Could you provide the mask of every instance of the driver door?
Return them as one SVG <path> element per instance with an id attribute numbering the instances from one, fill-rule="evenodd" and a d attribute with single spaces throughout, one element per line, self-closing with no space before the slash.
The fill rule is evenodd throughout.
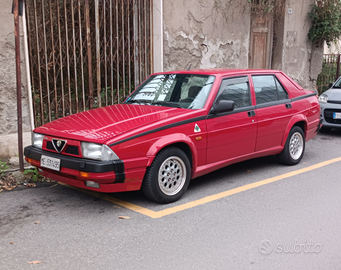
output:
<path id="1" fill-rule="evenodd" d="M 208 142 L 207 149 L 207 164 L 218 163 L 237 158 L 254 152 L 256 143 L 257 124 L 256 120 L 255 109 L 252 105 L 250 89 L 248 76 L 242 76 L 240 77 L 236 77 L 223 79 L 216 100 L 222 99 L 234 101 L 235 106 L 233 111 L 209 115 L 207 121 Z"/>

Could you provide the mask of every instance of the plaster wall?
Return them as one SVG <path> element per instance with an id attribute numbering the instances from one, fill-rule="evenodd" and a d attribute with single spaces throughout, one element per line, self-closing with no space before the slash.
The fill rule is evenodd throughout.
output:
<path id="1" fill-rule="evenodd" d="M 17 99 L 16 82 L 15 49 L 14 16 L 11 12 L 12 0 L 0 0 L 0 83 L 0 157 L 17 155 L 18 151 L 17 136 Z M 26 139 L 31 131 L 29 110 L 28 93 L 26 85 L 27 80 L 26 75 L 23 38 L 22 23 L 21 16 L 20 19 L 21 52 L 22 96 L 22 105 L 23 127 L 23 131 L 29 133 L 24 135 Z M 25 140 L 25 144 L 27 144 L 27 140 Z"/>
<path id="2" fill-rule="evenodd" d="M 307 0 L 301 1 L 291 0 L 287 0 L 284 18 L 283 39 L 283 46 L 281 62 L 273 63 L 273 69 L 281 69 L 296 81 L 304 88 L 312 90 L 316 90 L 316 82 L 318 74 L 321 72 L 322 64 L 320 57 L 322 57 L 323 51 L 318 48 L 314 48 L 308 38 L 308 33 L 311 26 L 311 20 L 308 15 L 311 10 L 311 6 L 314 2 L 314 0 Z"/>
<path id="3" fill-rule="evenodd" d="M 175 0 L 171 1 L 163 1 L 163 27 L 164 33 L 163 38 L 164 64 L 163 66 L 165 71 L 169 70 L 186 69 L 191 65 L 191 69 L 198 68 L 247 68 L 248 64 L 250 23 L 250 17 L 248 8 L 239 1 L 203 0 Z"/>

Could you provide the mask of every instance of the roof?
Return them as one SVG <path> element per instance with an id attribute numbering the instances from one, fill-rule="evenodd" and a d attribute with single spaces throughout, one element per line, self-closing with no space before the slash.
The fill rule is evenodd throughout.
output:
<path id="1" fill-rule="evenodd" d="M 254 74 L 259 73 L 273 73 L 282 72 L 278 70 L 260 69 L 194 69 L 192 70 L 180 70 L 163 72 L 153 73 L 156 74 L 168 74 L 172 73 L 183 74 L 193 74 L 212 75 L 222 75 L 229 74 L 248 73 Z"/>

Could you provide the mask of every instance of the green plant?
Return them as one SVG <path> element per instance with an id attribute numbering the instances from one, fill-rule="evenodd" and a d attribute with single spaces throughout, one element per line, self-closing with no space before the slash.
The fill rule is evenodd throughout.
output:
<path id="1" fill-rule="evenodd" d="M 27 169 L 24 171 L 24 175 L 28 175 L 31 176 L 32 181 L 36 182 L 42 179 L 44 177 L 40 175 L 36 167 L 31 168 L 33 169 Z"/>
<path id="2" fill-rule="evenodd" d="M 0 177 L 3 177 L 4 175 L 4 173 L 9 167 L 6 162 L 4 162 L 0 161 Z"/>
<path id="3" fill-rule="evenodd" d="M 316 0 L 315 4 L 312 6 L 312 10 L 308 14 L 312 20 L 312 26 L 309 31 L 308 37 L 315 45 L 319 46 L 323 46 L 325 41 L 329 47 L 332 43 L 337 41 L 341 35 L 341 0 Z"/>

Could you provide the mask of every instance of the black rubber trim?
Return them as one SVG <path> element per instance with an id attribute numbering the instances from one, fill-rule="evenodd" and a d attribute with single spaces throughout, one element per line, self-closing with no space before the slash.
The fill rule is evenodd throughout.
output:
<path id="1" fill-rule="evenodd" d="M 256 105 L 256 109 L 259 109 L 269 107 L 275 106 L 283 104 L 287 104 L 293 101 L 289 99 L 285 99 L 281 100 L 275 101 L 263 103 L 258 105 Z"/>
<path id="2" fill-rule="evenodd" d="M 316 93 L 313 93 L 309 94 L 298 97 L 291 99 L 292 102 L 307 98 L 312 96 L 316 96 L 318 94 Z"/>
<path id="3" fill-rule="evenodd" d="M 207 118 L 208 119 L 210 119 L 224 116 L 229 115 L 231 115 L 237 113 L 252 111 L 256 109 L 256 106 L 246 106 L 248 107 L 238 108 L 234 109 L 233 111 L 220 113 L 214 114 L 215 113 L 210 113 Z"/>
<path id="4" fill-rule="evenodd" d="M 81 158 L 75 157 L 71 157 L 60 154 L 47 151 L 31 146 L 27 146 L 24 150 L 24 155 L 29 158 L 40 161 L 41 155 L 44 155 L 60 159 L 61 161 L 60 166 L 66 168 L 86 172 L 97 173 L 114 172 L 116 176 L 115 183 L 122 183 L 125 181 L 124 164 L 122 160 L 106 161 L 99 161 Z"/>
<path id="5" fill-rule="evenodd" d="M 319 132 L 322 127 L 323 117 L 320 117 L 320 120 L 317 128 L 315 132 L 317 132 L 315 133 Z"/>
<path id="6" fill-rule="evenodd" d="M 161 131 L 167 129 L 183 125 L 194 122 L 201 121 L 206 119 L 206 116 L 200 116 L 202 117 L 198 117 L 182 121 L 168 125 L 158 128 L 145 132 L 139 134 L 116 142 L 109 145 L 111 147 L 128 141 L 131 140 L 144 136 Z"/>

